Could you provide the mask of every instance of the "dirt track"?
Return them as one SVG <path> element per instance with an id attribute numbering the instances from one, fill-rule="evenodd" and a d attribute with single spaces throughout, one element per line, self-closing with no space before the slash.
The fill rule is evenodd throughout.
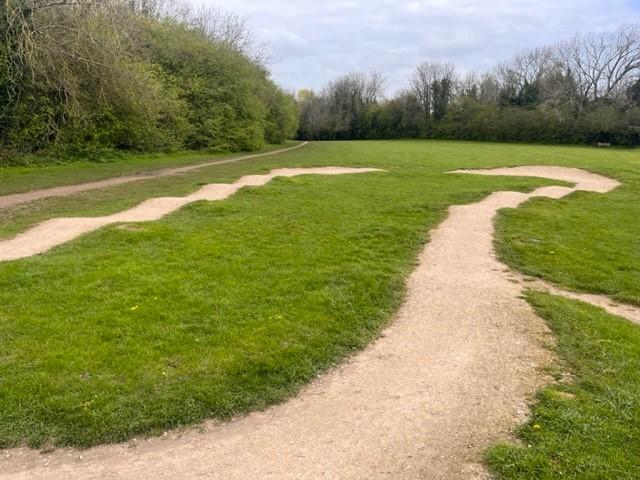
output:
<path id="1" fill-rule="evenodd" d="M 54 197 L 67 196 L 86 191 L 114 186 L 138 181 L 151 179 L 180 174 L 207 167 L 237 162 L 260 157 L 271 156 L 290 151 L 306 146 L 309 142 L 304 142 L 293 147 L 271 151 L 265 153 L 248 155 L 221 160 L 201 163 L 182 167 L 169 168 L 132 175 L 115 177 L 97 181 L 38 190 L 22 193 L 0 196 L 0 209 L 19 204 L 50 197 Z"/>
<path id="2" fill-rule="evenodd" d="M 331 175 L 365 173 L 380 170 L 363 168 L 325 167 L 316 168 L 273 169 L 269 174 L 244 176 L 232 184 L 210 184 L 189 195 L 182 197 L 165 197 L 149 199 L 130 209 L 111 215 L 100 217 L 57 218 L 48 220 L 8 240 L 0 241 L 0 261 L 10 261 L 35 255 L 72 240 L 81 235 L 111 224 L 123 222 L 140 222 L 157 220 L 192 202 L 204 200 L 211 201 L 222 200 L 232 195 L 243 187 L 264 185 L 275 177 L 290 177 L 306 174 L 316 174 Z"/>
<path id="3" fill-rule="evenodd" d="M 530 194 L 498 192 L 475 204 L 451 207 L 449 217 L 431 234 L 431 239 L 420 256 L 418 266 L 408 280 L 408 296 L 393 322 L 380 339 L 341 367 L 318 379 L 297 397 L 281 405 L 222 424 L 208 422 L 201 429 L 83 451 L 64 450 L 42 455 L 26 449 L 3 452 L 0 464 L 3 479 L 188 479 L 196 478 L 221 479 L 456 479 L 487 478 L 480 461 L 482 451 L 492 442 L 509 437 L 512 428 L 525 419 L 528 398 L 545 380 L 538 369 L 550 359 L 540 342 L 548 333 L 544 323 L 520 297 L 523 286 L 513 281 L 508 269 L 494 258 L 492 246 L 493 219 L 498 209 L 517 206 L 533 196 L 562 197 L 580 188 L 604 193 L 618 186 L 616 181 L 575 169 L 520 167 L 499 171 L 501 175 L 532 175 L 573 181 L 577 188 L 543 187 Z"/>

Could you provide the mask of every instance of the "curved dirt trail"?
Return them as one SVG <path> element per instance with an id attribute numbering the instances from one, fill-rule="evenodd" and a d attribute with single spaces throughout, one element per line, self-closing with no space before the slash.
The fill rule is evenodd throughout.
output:
<path id="1" fill-rule="evenodd" d="M 339 368 L 319 378 L 295 398 L 283 404 L 222 424 L 207 421 L 200 432 L 194 429 L 157 438 L 81 451 L 63 450 L 43 455 L 27 449 L 6 451 L 0 458 L 0 471 L 5 479 L 85 479 L 108 478 L 135 479 L 340 479 L 463 479 L 487 477 L 479 463 L 482 451 L 492 442 L 508 437 L 513 427 L 526 417 L 528 397 L 545 381 L 538 368 L 550 360 L 540 341 L 548 332 L 544 323 L 520 297 L 522 285 L 512 282 L 507 268 L 495 259 L 492 248 L 493 219 L 498 209 L 517 206 L 536 195 L 559 198 L 581 188 L 603 193 L 616 187 L 617 181 L 574 169 L 530 169 L 523 167 L 499 174 L 543 176 L 576 182 L 576 188 L 544 187 L 530 193 L 497 192 L 475 204 L 451 207 L 449 216 L 433 233 L 408 281 L 408 295 L 395 320 L 380 339 Z"/>
<path id="2" fill-rule="evenodd" d="M 221 165 L 256 158 L 271 156 L 298 149 L 307 145 L 308 141 L 295 146 L 259 154 L 254 154 L 231 158 L 223 160 L 201 163 L 182 167 L 168 168 L 131 175 L 114 177 L 96 181 L 78 184 L 50 188 L 21 193 L 0 196 L 0 209 L 19 204 L 50 197 L 55 197 L 68 196 L 85 191 L 115 186 L 123 184 L 185 173 L 195 170 L 216 165 Z"/>
<path id="3" fill-rule="evenodd" d="M 602 176 L 593 174 L 585 175 L 583 170 L 572 168 L 531 166 L 533 167 L 511 167 L 486 170 L 460 170 L 453 173 L 470 173 L 482 175 L 503 176 L 517 176 L 522 175 L 522 169 L 526 168 L 527 176 L 546 177 L 575 183 L 575 189 L 580 190 L 604 193 L 616 188 L 620 183 L 611 179 L 604 183 Z M 526 288 L 546 291 L 552 294 L 588 303 L 601 308 L 611 314 L 622 317 L 632 322 L 640 324 L 640 307 L 620 303 L 605 295 L 592 294 L 569 291 L 539 279 L 530 278 L 514 273 L 512 277 L 514 281 L 522 282 Z"/>
<path id="4" fill-rule="evenodd" d="M 81 235 L 111 224 L 123 222 L 141 222 L 157 220 L 192 202 L 204 200 L 213 201 L 225 199 L 244 187 L 264 185 L 275 177 L 290 177 L 307 174 L 315 174 L 332 175 L 366 173 L 381 170 L 364 168 L 326 167 L 316 168 L 273 169 L 269 174 L 244 176 L 232 184 L 208 184 L 194 193 L 183 197 L 163 197 L 146 200 L 137 206 L 122 212 L 101 217 L 55 218 L 46 221 L 8 240 L 0 241 L 0 261 L 10 261 L 35 255 L 72 240 Z"/>

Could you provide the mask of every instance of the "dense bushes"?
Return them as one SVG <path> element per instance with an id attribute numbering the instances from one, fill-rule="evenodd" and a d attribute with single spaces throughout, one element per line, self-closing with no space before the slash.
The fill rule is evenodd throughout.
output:
<path id="1" fill-rule="evenodd" d="M 636 107 L 626 107 L 619 105 L 591 105 L 579 114 L 569 115 L 562 115 L 557 110 L 541 108 L 528 109 L 510 106 L 506 107 L 491 105 L 484 105 L 472 99 L 460 99 L 455 102 L 443 120 L 435 126 L 432 136 L 436 138 L 487 141 L 504 141 L 534 143 L 571 144 L 593 144 L 601 142 L 627 146 L 640 145 L 640 109 Z"/>
<path id="2" fill-rule="evenodd" d="M 256 150 L 267 142 L 283 142 L 296 131 L 297 108 L 291 95 L 280 90 L 269 78 L 269 73 L 253 50 L 249 35 L 241 19 L 213 11 L 195 14 L 174 5 L 142 1 L 138 3 L 124 0 L 86 1 L 2 0 L 0 64 L 0 154 L 5 160 L 22 154 L 93 155 L 112 149 L 142 151 L 184 149 L 233 150 Z"/>
<path id="3" fill-rule="evenodd" d="M 640 107 L 620 102 L 607 101 L 591 102 L 583 106 L 579 112 L 568 112 L 563 109 L 544 105 L 528 108 L 518 106 L 484 103 L 474 98 L 462 96 L 452 98 L 443 117 L 427 119 L 423 114 L 418 100 L 409 92 L 404 92 L 391 99 L 378 101 L 352 112 L 356 120 L 340 124 L 336 119 L 349 117 L 343 113 L 338 117 L 322 98 L 315 98 L 313 105 L 308 98 L 300 100 L 301 113 L 299 134 L 300 139 L 328 140 L 353 139 L 430 138 L 460 140 L 565 144 L 593 144 L 601 142 L 627 146 L 640 145 Z"/>

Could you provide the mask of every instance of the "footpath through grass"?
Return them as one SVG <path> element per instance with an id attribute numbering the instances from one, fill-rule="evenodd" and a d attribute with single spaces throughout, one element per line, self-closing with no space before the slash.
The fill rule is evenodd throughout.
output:
<path id="1" fill-rule="evenodd" d="M 407 151 L 381 150 L 377 144 L 320 146 L 267 160 L 259 169 L 252 165 L 227 165 L 229 169 L 206 172 L 201 181 L 234 177 L 275 166 L 366 165 L 388 168 L 389 172 L 331 177 L 309 176 L 277 180 L 264 187 L 245 190 L 225 201 L 193 204 L 158 222 L 103 229 L 38 257 L 0 265 L 0 446 L 25 443 L 87 446 L 200 421 L 206 417 L 224 418 L 279 401 L 296 392 L 305 382 L 374 338 L 402 300 L 405 279 L 429 230 L 442 219 L 449 205 L 474 201 L 499 188 L 526 190 L 545 182 L 533 179 L 502 179 L 441 174 L 452 164 L 430 164 L 425 158 L 423 145 L 409 143 Z M 186 189 L 185 178 L 162 179 L 166 188 Z M 114 207 L 102 204 L 78 204 L 77 210 Z M 142 190 L 138 186 L 128 189 L 133 196 Z"/>
<path id="2" fill-rule="evenodd" d="M 196 422 L 208 417 L 225 418 L 286 399 L 316 375 L 374 339 L 403 299 L 405 279 L 431 228 L 441 221 L 450 205 L 474 202 L 496 190 L 524 191 L 553 182 L 537 179 L 447 175 L 452 169 L 529 164 L 580 166 L 614 176 L 630 185 L 640 177 L 640 165 L 634 152 L 565 147 L 541 147 L 443 142 L 395 141 L 323 143 L 275 157 L 209 168 L 176 177 L 146 181 L 59 199 L 47 199 L 0 212 L 0 235 L 8 236 L 51 216 L 103 215 L 130 207 L 149 197 L 188 194 L 205 183 L 233 181 L 242 175 L 264 172 L 273 168 L 334 165 L 378 167 L 388 172 L 336 177 L 309 176 L 277 180 L 264 187 L 244 190 L 226 201 L 193 204 L 158 222 L 105 228 L 37 257 L 0 264 L 0 446 L 28 445 L 93 445 Z M 615 226 L 603 250 L 633 257 L 620 249 L 634 223 L 615 222 L 616 209 L 608 211 Z M 591 204 L 595 219 L 614 204 L 630 203 L 622 190 L 596 197 L 614 203 Z"/>
<path id="3" fill-rule="evenodd" d="M 518 431 L 522 445 L 505 444 L 494 447 L 488 454 L 488 463 L 500 479 L 519 480 L 551 480 L 562 479 L 589 480 L 637 480 L 640 475 L 640 327 L 585 304 L 538 293 L 531 293 L 527 297 L 541 316 L 546 319 L 557 339 L 557 350 L 562 362 L 557 371 L 558 382 L 541 391 L 530 421 Z"/>
<path id="4" fill-rule="evenodd" d="M 145 154 L 121 154 L 111 157 L 105 157 L 104 161 L 62 161 L 56 164 L 38 164 L 22 166 L 0 166 L 0 195 L 4 195 L 60 186 L 90 182 L 120 176 L 130 175 L 167 168 L 178 167 L 212 161 L 221 160 L 277 150 L 291 146 L 295 146 L 298 142 L 290 142 L 284 145 L 269 145 L 257 152 L 214 153 L 198 152 L 189 152 Z"/>

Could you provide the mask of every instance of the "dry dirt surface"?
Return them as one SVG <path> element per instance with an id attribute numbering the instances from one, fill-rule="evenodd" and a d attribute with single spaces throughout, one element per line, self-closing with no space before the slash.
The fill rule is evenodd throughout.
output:
<path id="1" fill-rule="evenodd" d="M 282 153 L 294 150 L 306 146 L 309 142 L 304 142 L 293 147 L 276 150 L 260 154 L 247 155 L 223 160 L 200 163 L 193 165 L 181 167 L 163 169 L 131 175 L 115 177 L 97 181 L 38 190 L 22 193 L 0 196 L 0 209 L 19 204 L 25 203 L 50 197 L 68 196 L 85 191 L 109 187 L 138 181 L 151 179 L 180 174 L 203 168 L 212 166 L 238 162 L 244 160 L 276 155 Z"/>
<path id="2" fill-rule="evenodd" d="M 307 174 L 335 175 L 364 173 L 378 171 L 377 169 L 332 167 L 321 167 L 317 168 L 296 168 L 272 170 L 269 174 L 244 176 L 232 184 L 208 184 L 194 193 L 183 197 L 163 197 L 146 200 L 137 206 L 125 211 L 101 217 L 57 218 L 48 220 L 8 240 L 0 241 L 0 261 L 10 261 L 35 255 L 72 240 L 81 235 L 111 224 L 125 222 L 141 222 L 157 220 L 194 201 L 214 201 L 226 199 L 243 187 L 263 186 L 275 177 L 290 177 Z"/>
<path id="3" fill-rule="evenodd" d="M 498 208 L 514 208 L 533 196 L 563 197 L 580 188 L 603 193 L 616 187 L 617 181 L 575 169 L 520 167 L 494 174 L 557 178 L 576 183 L 576 188 L 544 187 L 530 193 L 496 192 L 478 203 L 451 207 L 449 216 L 433 233 L 408 281 L 408 294 L 394 321 L 373 344 L 340 367 L 316 380 L 296 397 L 283 404 L 224 423 L 207 422 L 198 429 L 167 433 L 163 438 L 139 439 L 120 445 L 103 446 L 84 451 L 60 450 L 45 454 L 23 448 L 1 452 L 0 469 L 2 479 L 195 479 L 369 479 L 481 479 L 489 477 L 480 464 L 483 450 L 497 440 L 510 438 L 512 429 L 526 418 L 530 396 L 547 380 L 539 369 L 552 359 L 541 343 L 550 335 L 544 323 L 520 297 L 524 285 L 514 282 L 508 269 L 496 260 L 492 250 L 493 220 Z"/>

